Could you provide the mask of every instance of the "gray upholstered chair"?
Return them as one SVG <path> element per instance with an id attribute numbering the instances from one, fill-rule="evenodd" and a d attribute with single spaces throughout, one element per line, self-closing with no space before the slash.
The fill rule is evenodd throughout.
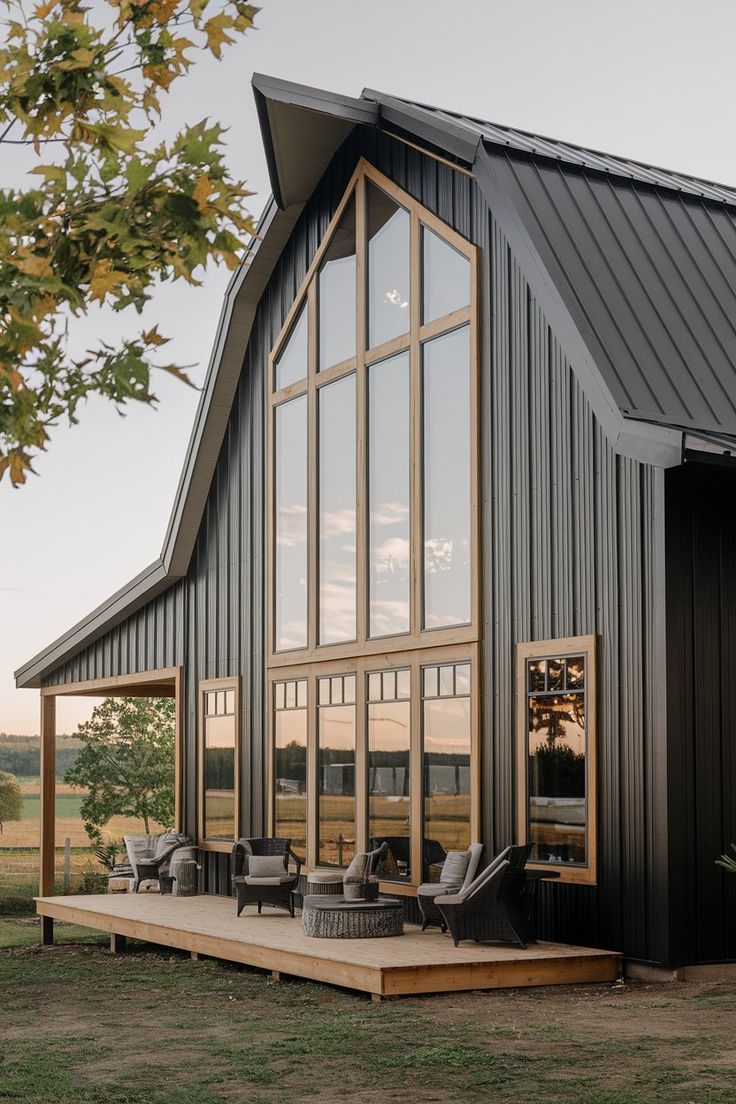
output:
<path id="1" fill-rule="evenodd" d="M 472 843 L 465 852 L 450 851 L 446 855 L 441 868 L 439 882 L 424 883 L 418 887 L 417 898 L 422 917 L 422 932 L 430 925 L 439 926 L 444 933 L 446 929 L 445 919 L 435 906 L 436 897 L 450 893 L 455 893 L 464 889 L 474 880 L 481 862 L 485 845 L 478 843 Z"/>
<path id="2" fill-rule="evenodd" d="M 239 840 L 233 849 L 233 886 L 237 900 L 238 917 L 247 903 L 256 903 L 260 915 L 263 904 L 284 909 L 294 918 L 294 892 L 298 888 L 302 862 L 291 850 L 291 839 L 262 837 Z M 289 872 L 289 859 L 295 863 L 295 872 Z"/>
<path id="3" fill-rule="evenodd" d="M 158 879 L 159 875 L 168 876 L 172 859 L 179 848 L 192 846 L 191 838 L 178 832 L 167 831 L 158 835 L 136 836 L 124 836 L 124 842 L 134 878 L 133 891 L 137 892 L 142 881 L 149 879 Z"/>

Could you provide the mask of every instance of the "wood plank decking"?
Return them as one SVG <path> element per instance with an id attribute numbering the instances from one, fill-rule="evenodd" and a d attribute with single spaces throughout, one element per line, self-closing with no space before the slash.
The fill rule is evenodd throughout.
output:
<path id="1" fill-rule="evenodd" d="M 233 899 L 208 895 L 186 898 L 155 895 L 114 894 L 91 896 L 41 897 L 36 901 L 39 915 L 96 929 L 230 961 L 363 991 L 378 999 L 395 995 L 616 980 L 620 972 L 620 956 L 613 952 L 541 942 L 526 949 L 464 943 L 455 949 L 449 936 L 407 925 L 403 937 L 354 940 L 320 940 L 304 936 L 300 920 L 267 908 L 259 917 L 251 906 L 238 919 Z"/>

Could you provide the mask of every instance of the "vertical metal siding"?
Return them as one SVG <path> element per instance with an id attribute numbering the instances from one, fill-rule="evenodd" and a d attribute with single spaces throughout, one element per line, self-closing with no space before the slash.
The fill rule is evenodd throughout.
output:
<path id="1" fill-rule="evenodd" d="M 734 741 L 736 646 L 735 624 L 736 596 L 736 524 L 731 506 L 736 496 L 736 476 L 732 471 L 709 465 L 688 464 L 667 474 L 667 523 L 668 711 L 670 876 L 672 885 L 671 935 L 674 959 L 685 963 L 736 959 L 736 880 L 716 865 L 715 860 L 736 838 L 736 785 Z"/>
<path id="2" fill-rule="evenodd" d="M 195 812 L 196 691 L 200 678 L 242 675 L 242 828 L 245 833 L 263 831 L 265 810 L 264 391 L 268 353 L 360 153 L 481 249 L 481 492 L 483 622 L 481 770 L 483 835 L 490 852 L 515 839 L 515 642 L 595 632 L 599 634 L 599 887 L 545 886 L 540 896 L 540 920 L 545 935 L 621 949 L 637 957 L 657 959 L 660 953 L 651 916 L 651 773 L 643 770 L 651 749 L 656 690 L 652 683 L 653 646 L 643 627 L 653 622 L 655 546 L 650 516 L 660 472 L 617 458 L 599 429 L 563 350 L 530 292 L 523 272 L 473 181 L 381 134 L 357 134 L 343 147 L 301 217 L 258 308 L 229 425 L 188 576 L 138 614 L 55 673 L 53 683 L 119 673 L 151 666 L 182 664 L 185 669 L 185 825 L 193 831 Z M 227 893 L 228 865 L 221 856 L 210 856 L 206 865 L 206 888 Z"/>

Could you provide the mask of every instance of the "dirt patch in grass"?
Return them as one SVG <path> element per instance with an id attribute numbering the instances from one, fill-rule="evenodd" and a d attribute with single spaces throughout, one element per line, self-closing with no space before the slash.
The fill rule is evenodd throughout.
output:
<path id="1" fill-rule="evenodd" d="M 491 1100 L 499 1104 L 540 1099 L 553 1104 L 733 1104 L 736 1067 L 733 1027 L 736 1002 L 736 983 L 557 987 L 408 998 L 373 1006 L 365 997 L 303 981 L 273 983 L 260 973 L 133 944 L 126 956 L 109 956 L 98 935 L 57 924 L 57 938 L 65 944 L 43 950 L 27 941 L 38 934 L 30 924 L 6 919 L 0 925 L 0 940 L 25 944 L 0 952 L 0 989 L 4 1000 L 0 1023 L 0 1100 L 37 1104 L 278 1104 L 298 1101 L 307 1104 L 401 1104 L 414 1097 L 440 1104 Z"/>

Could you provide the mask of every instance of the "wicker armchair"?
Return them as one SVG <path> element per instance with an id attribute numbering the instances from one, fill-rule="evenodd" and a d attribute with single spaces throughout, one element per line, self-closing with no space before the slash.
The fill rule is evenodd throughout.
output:
<path id="1" fill-rule="evenodd" d="M 123 836 L 128 858 L 133 871 L 134 880 L 133 889 L 137 893 L 142 880 L 159 879 L 160 875 L 168 876 L 172 858 L 175 852 L 182 847 L 191 847 L 192 841 L 188 836 L 172 831 L 167 831 L 158 835 L 138 836 Z"/>
<path id="2" fill-rule="evenodd" d="M 455 947 L 464 939 L 479 941 L 512 943 L 524 947 L 537 940 L 529 918 L 525 898 L 525 866 L 530 850 L 529 846 L 509 848 L 499 856 L 467 887 L 456 894 L 440 896 L 435 899 L 435 904 L 450 931 Z"/>
<path id="3" fill-rule="evenodd" d="M 464 877 L 456 882 L 452 880 L 449 870 L 444 871 L 440 867 L 440 880 L 424 883 L 419 886 L 417 892 L 417 900 L 422 916 L 422 932 L 430 925 L 439 926 L 444 933 L 446 929 L 445 919 L 436 907 L 436 899 L 441 896 L 464 890 L 474 881 L 483 856 L 484 848 L 483 844 L 473 842 L 468 849 L 468 861 Z"/>
<path id="4" fill-rule="evenodd" d="M 232 852 L 233 886 L 237 901 L 237 915 L 239 916 L 246 904 L 256 904 L 260 915 L 263 904 L 285 909 L 294 918 L 294 902 L 293 895 L 299 884 L 302 861 L 291 850 L 291 840 L 284 838 L 243 838 L 236 843 Z M 293 873 L 289 871 L 289 859 L 295 863 L 296 869 Z"/>

